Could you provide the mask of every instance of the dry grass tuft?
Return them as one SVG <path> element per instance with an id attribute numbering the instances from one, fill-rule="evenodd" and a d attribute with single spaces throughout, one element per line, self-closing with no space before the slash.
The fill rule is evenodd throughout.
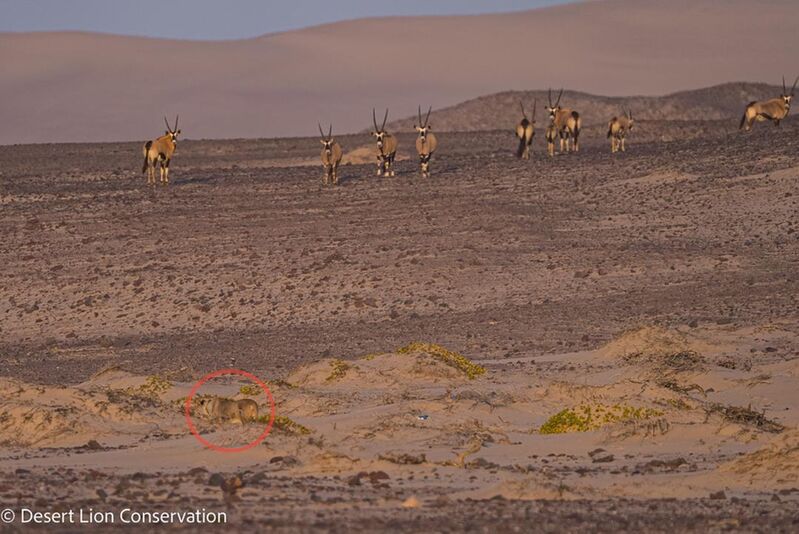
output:
<path id="1" fill-rule="evenodd" d="M 764 413 L 760 413 L 753 410 L 749 407 L 740 407 L 725 405 L 715 403 L 708 406 L 706 410 L 708 414 L 718 414 L 725 420 L 734 423 L 746 426 L 754 427 L 760 430 L 771 433 L 777 433 L 781 432 L 785 429 L 784 425 L 765 417 Z"/>
<path id="2" fill-rule="evenodd" d="M 400 348 L 396 352 L 400 354 L 409 354 L 417 352 L 425 353 L 442 362 L 464 373 L 470 379 L 474 379 L 486 373 L 485 368 L 473 362 L 459 353 L 449 350 L 439 345 L 431 343 L 414 342 Z"/>
<path id="3" fill-rule="evenodd" d="M 613 423 L 645 420 L 661 416 L 662 412 L 655 409 L 643 407 L 635 407 L 627 405 L 610 405 L 598 404 L 594 405 L 582 404 L 574 408 L 567 408 L 550 417 L 538 431 L 542 434 L 556 434 L 574 432 L 588 432 Z"/>
<path id="4" fill-rule="evenodd" d="M 331 381 L 337 380 L 343 378 L 346 374 L 352 367 L 351 365 L 344 361 L 339 359 L 335 359 L 330 362 L 331 369 L 331 373 L 326 380 Z"/>
<path id="5" fill-rule="evenodd" d="M 293 420 L 286 416 L 275 416 L 273 425 L 273 429 L 285 433 L 295 435 L 306 435 L 311 434 L 311 430 L 303 425 Z M 269 424 L 270 415 L 263 415 L 258 418 L 258 422 L 264 424 Z"/>

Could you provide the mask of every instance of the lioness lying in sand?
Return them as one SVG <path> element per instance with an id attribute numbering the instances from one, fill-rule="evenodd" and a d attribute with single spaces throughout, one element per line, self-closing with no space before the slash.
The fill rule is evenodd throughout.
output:
<path id="1" fill-rule="evenodd" d="M 247 399 L 235 400 L 217 397 L 203 397 L 198 400 L 199 412 L 214 421 L 221 421 L 225 420 L 240 423 L 255 422 L 258 417 L 258 405 L 253 399 Z"/>

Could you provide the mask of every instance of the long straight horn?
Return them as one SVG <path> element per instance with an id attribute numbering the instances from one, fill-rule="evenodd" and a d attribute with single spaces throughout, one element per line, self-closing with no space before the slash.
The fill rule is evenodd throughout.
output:
<path id="1" fill-rule="evenodd" d="M 419 104 L 418 109 L 418 121 L 419 127 L 423 127 L 422 121 L 421 118 L 421 107 Z"/>
<path id="2" fill-rule="evenodd" d="M 329 140 L 333 139 L 332 138 L 332 122 L 329 126 L 328 139 Z"/>
<path id="3" fill-rule="evenodd" d="M 389 110 L 387 107 L 386 110 L 381 128 L 381 132 L 382 131 L 384 130 L 388 115 L 389 111 Z"/>
<path id="4" fill-rule="evenodd" d="M 523 104 L 524 103 L 520 101 L 520 106 L 523 116 L 523 118 L 527 119 L 527 115 L 524 108 Z"/>
<path id="5" fill-rule="evenodd" d="M 551 98 L 552 92 L 551 88 L 549 88 L 548 93 L 548 103 L 550 108 L 553 107 L 552 104 Z"/>
<path id="6" fill-rule="evenodd" d="M 555 107 L 557 107 L 559 105 L 563 92 L 563 88 L 562 88 L 559 93 L 556 103 Z"/>
<path id="7" fill-rule="evenodd" d="M 430 106 L 425 119 L 425 123 L 424 126 L 427 127 L 429 122 L 429 118 L 432 110 L 432 106 Z"/>
<path id="8" fill-rule="evenodd" d="M 783 93 L 785 95 L 787 95 L 788 94 L 786 88 L 786 84 L 784 76 L 782 77 Z"/>
<path id="9" fill-rule="evenodd" d="M 175 127 L 174 132 L 177 132 L 178 129 L 179 115 L 180 114 L 176 115 Z"/>
<path id="10" fill-rule="evenodd" d="M 170 126 L 166 117 L 167 116 L 164 116 L 164 120 L 168 131 L 172 132 L 172 128 Z"/>
<path id="11" fill-rule="evenodd" d="M 797 76 L 792 86 L 791 92 L 791 96 L 793 96 L 797 85 L 798 82 L 799 84 L 799 76 Z"/>
<path id="12" fill-rule="evenodd" d="M 532 119 L 535 120 L 536 111 L 537 107 L 537 99 L 534 99 L 534 106 L 532 115 Z"/>
<path id="13" fill-rule="evenodd" d="M 325 136 L 321 127 L 321 125 L 322 124 L 318 123 L 318 127 L 320 135 L 322 139 L 325 139 Z"/>
<path id="14" fill-rule="evenodd" d="M 376 112 L 374 107 L 373 110 L 373 120 L 375 131 L 377 131 L 379 130 L 377 125 L 376 118 Z"/>

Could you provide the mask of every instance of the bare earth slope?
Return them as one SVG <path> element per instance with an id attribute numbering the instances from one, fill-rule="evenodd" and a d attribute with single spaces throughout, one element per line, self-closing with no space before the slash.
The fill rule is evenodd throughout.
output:
<path id="1" fill-rule="evenodd" d="M 181 143 L 174 158 L 169 189 L 148 190 L 139 171 L 139 146 L 131 144 L 2 147 L 0 273 L 12 283 L 0 286 L 0 337 L 8 355 L 6 373 L 38 381 L 81 381 L 85 372 L 112 363 L 128 362 L 137 371 L 180 365 L 195 369 L 224 366 L 233 355 L 250 368 L 276 373 L 324 355 L 344 356 L 389 349 L 417 339 L 433 339 L 468 353 L 474 349 L 489 357 L 589 347 L 643 320 L 756 321 L 796 314 L 797 188 L 796 118 L 779 128 L 763 123 L 750 135 L 721 133 L 707 126 L 708 138 L 682 142 L 642 144 L 631 136 L 629 153 L 612 158 L 603 137 L 585 136 L 585 150 L 576 156 L 545 158 L 537 137 L 533 161 L 528 164 L 512 159 L 513 132 L 442 134 L 431 180 L 419 180 L 415 161 L 400 160 L 396 180 L 375 178 L 373 163 L 343 167 L 341 188 L 322 189 L 316 139 Z M 348 155 L 371 141 L 363 135 L 340 139 Z M 401 157 L 410 150 L 412 138 L 401 136 Z"/>
<path id="2" fill-rule="evenodd" d="M 799 11 L 792 0 L 726 0 L 610 0 L 580 3 L 511 14 L 462 17 L 389 18 L 346 22 L 240 41 L 214 42 L 186 42 L 78 33 L 0 34 L 0 99 L 3 103 L 0 144 L 54 141 L 105 141 L 149 138 L 161 129 L 161 115 L 181 113 L 184 133 L 193 138 L 281 136 L 313 134 L 317 121 L 333 122 L 337 131 L 358 131 L 370 124 L 370 108 L 390 106 L 394 117 L 410 116 L 419 104 L 439 107 L 510 88 L 578 87 L 593 94 L 663 94 L 682 89 L 744 79 L 778 82 L 781 76 L 795 77 L 795 51 L 799 46 Z"/>

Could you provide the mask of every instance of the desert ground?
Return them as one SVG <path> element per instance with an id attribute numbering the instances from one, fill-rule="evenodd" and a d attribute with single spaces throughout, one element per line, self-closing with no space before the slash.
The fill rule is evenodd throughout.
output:
<path id="1" fill-rule="evenodd" d="M 512 131 L 442 133 L 429 180 L 421 178 L 409 152 L 413 138 L 402 134 L 397 177 L 376 177 L 367 134 L 340 137 L 346 153 L 340 187 L 323 187 L 317 138 L 179 142 L 168 187 L 146 187 L 139 143 L 0 145 L 0 508 L 69 508 L 227 511 L 228 525 L 243 531 L 530 531 L 717 531 L 790 532 L 799 528 L 799 222 L 799 120 L 789 119 L 779 128 L 759 123 L 751 134 L 740 134 L 733 119 L 691 125 L 692 139 L 679 139 L 687 127 L 645 120 L 629 139 L 628 153 L 612 155 L 599 127 L 587 128 L 581 152 L 547 159 L 538 130 L 531 162 L 516 160 Z M 262 443 L 243 452 L 223 453 L 203 447 L 188 430 L 184 405 L 197 379 L 225 367 L 247 370 L 268 383 L 277 408 L 272 430 Z M 205 420 L 194 406 L 188 413 L 202 437 L 222 447 L 240 447 L 261 434 L 269 418 L 267 397 L 243 377 L 226 377 L 204 385 L 200 394 L 257 399 L 265 420 L 242 425 Z M 213 531 L 215 527 L 184 525 L 185 530 Z"/>

